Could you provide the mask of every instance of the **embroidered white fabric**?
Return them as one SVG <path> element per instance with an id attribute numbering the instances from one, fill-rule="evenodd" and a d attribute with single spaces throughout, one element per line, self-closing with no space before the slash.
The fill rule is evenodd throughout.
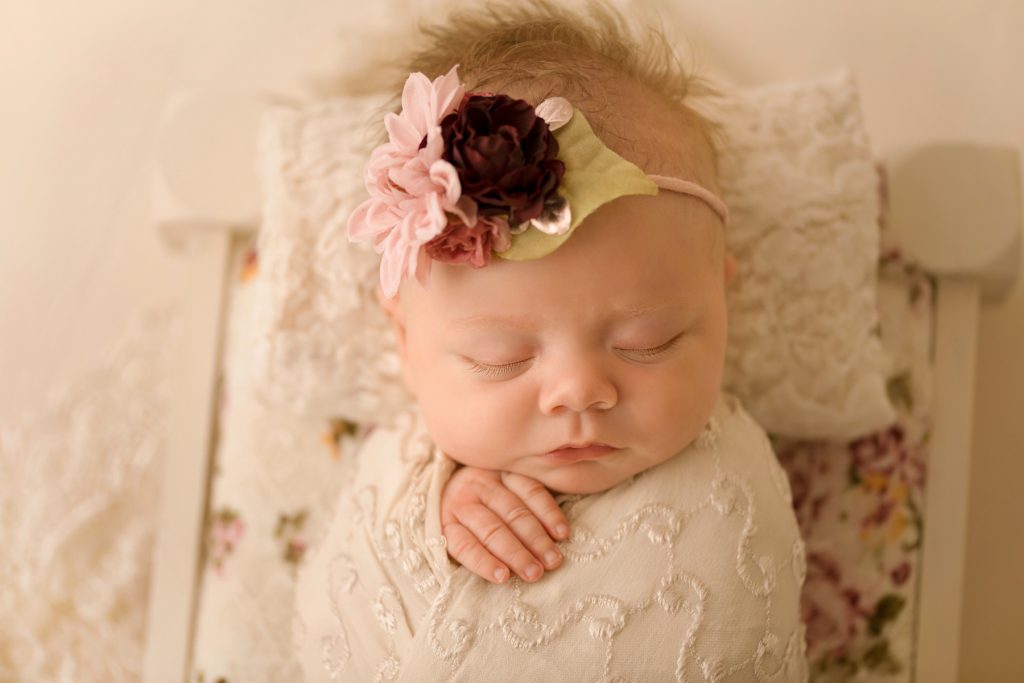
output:
<path id="1" fill-rule="evenodd" d="M 440 519 L 440 494 L 455 465 L 433 445 L 415 408 L 393 426 L 373 431 L 352 460 L 330 531 L 300 572 L 296 588 L 296 644 L 307 683 L 339 681 L 471 681 L 496 680 L 607 681 L 807 681 L 804 629 L 798 603 L 806 572 L 805 550 L 794 515 L 789 480 L 774 455 L 766 435 L 734 398 L 723 394 L 700 437 L 674 457 L 599 495 L 559 495 L 574 534 L 560 545 L 565 561 L 534 585 L 513 578 L 503 585 L 490 584 L 447 559 Z"/>
<path id="2" fill-rule="evenodd" d="M 851 438 L 881 427 L 895 418 L 885 390 L 886 361 L 877 333 L 878 184 L 852 75 L 847 71 L 805 82 L 734 91 L 720 101 L 706 103 L 723 126 L 727 142 L 720 156 L 722 190 L 733 217 L 727 241 L 738 260 L 738 277 L 729 295 L 730 325 L 725 384 L 770 433 L 807 438 Z M 395 341 L 375 298 L 378 258 L 369 245 L 350 245 L 345 234 L 346 217 L 365 196 L 361 173 L 372 145 L 370 134 L 381 126 L 386 98 L 380 95 L 336 100 L 298 108 L 275 106 L 264 116 L 260 144 L 264 200 L 260 252 L 270 294 L 261 310 L 263 340 L 256 368 L 268 394 L 299 410 L 360 421 L 385 419 L 408 406 L 411 399 L 402 385 Z"/>
<path id="3" fill-rule="evenodd" d="M 109 358 L 87 375 L 55 391 L 44 408 L 0 430 L 0 616 L 0 681 L 67 681 L 133 683 L 141 678 L 145 615 L 158 494 L 158 464 L 165 445 L 172 362 L 181 320 L 172 306 L 139 315 Z"/>

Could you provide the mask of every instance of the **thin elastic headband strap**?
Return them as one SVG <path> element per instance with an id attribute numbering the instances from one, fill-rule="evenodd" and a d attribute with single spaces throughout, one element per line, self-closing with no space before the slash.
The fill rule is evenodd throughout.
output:
<path id="1" fill-rule="evenodd" d="M 647 176 L 661 188 L 690 195 L 699 198 L 709 205 L 719 216 L 726 226 L 729 222 L 729 212 L 724 202 L 717 196 L 699 184 L 689 181 L 673 177 L 652 174 Z"/>

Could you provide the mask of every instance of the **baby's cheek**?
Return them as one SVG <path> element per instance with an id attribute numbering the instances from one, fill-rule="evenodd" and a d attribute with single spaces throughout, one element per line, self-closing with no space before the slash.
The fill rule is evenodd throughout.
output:
<path id="1" fill-rule="evenodd" d="M 446 389 L 436 388 L 429 392 L 421 392 L 420 408 L 429 432 L 437 446 L 447 455 L 460 464 L 490 469 L 502 468 L 500 444 L 506 435 L 500 433 L 501 425 L 495 425 L 487 416 L 479 400 L 474 400 L 463 391 L 451 390 L 450 386 Z"/>
<path id="2" fill-rule="evenodd" d="M 687 446 L 697 435 L 711 413 L 717 396 L 717 388 L 713 377 L 714 373 L 707 368 L 702 358 L 693 363 L 689 358 L 665 374 L 662 382 L 654 383 L 643 392 L 637 392 L 638 409 L 633 412 L 637 417 L 636 432 L 641 438 L 645 454 L 650 460 L 647 467 L 658 464 Z"/>

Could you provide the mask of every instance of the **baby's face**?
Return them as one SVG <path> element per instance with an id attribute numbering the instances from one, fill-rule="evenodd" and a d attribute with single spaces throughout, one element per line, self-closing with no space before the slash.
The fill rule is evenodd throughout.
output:
<path id="1" fill-rule="evenodd" d="M 407 278 L 390 310 L 399 338 L 406 383 L 417 399 L 427 427 L 437 446 L 452 459 L 466 465 L 525 474 L 562 493 L 599 493 L 672 457 L 696 438 L 712 413 L 719 392 L 726 339 L 725 285 L 732 272 L 732 260 L 722 255 L 720 224 L 711 210 L 694 198 L 663 190 L 656 196 L 628 196 L 612 201 L 587 218 L 565 244 L 545 258 L 517 263 L 498 258 L 482 269 L 434 262 L 427 288 Z M 565 445 L 594 443 L 615 447 L 607 452 L 549 454 Z"/>

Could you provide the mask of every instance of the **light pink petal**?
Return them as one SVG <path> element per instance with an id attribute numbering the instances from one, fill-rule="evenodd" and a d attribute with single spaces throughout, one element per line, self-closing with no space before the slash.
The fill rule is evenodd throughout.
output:
<path id="1" fill-rule="evenodd" d="M 406 193 L 412 196 L 417 196 L 423 193 L 416 191 L 416 185 L 423 175 L 415 167 L 409 168 L 407 164 L 402 166 L 392 167 L 389 171 L 388 176 L 391 182 L 405 189 Z"/>
<path id="2" fill-rule="evenodd" d="M 350 240 L 360 242 L 374 237 L 380 233 L 388 230 L 398 222 L 399 218 L 393 208 L 386 203 L 372 197 L 360 204 L 349 217 L 347 224 L 348 235 Z"/>
<path id="3" fill-rule="evenodd" d="M 429 214 L 425 206 L 421 205 L 406 215 L 400 225 L 405 232 L 403 233 L 407 242 L 421 244 L 429 240 L 429 238 L 424 239 L 430 231 L 430 224 L 427 218 Z"/>
<path id="4" fill-rule="evenodd" d="M 457 71 L 459 65 L 454 65 L 446 75 L 434 79 L 433 85 L 436 95 L 436 123 L 454 110 L 460 104 L 465 88 L 458 80 Z"/>
<path id="5" fill-rule="evenodd" d="M 403 116 L 399 116 L 390 112 L 385 115 L 385 127 L 389 135 L 390 142 L 394 144 L 399 151 L 415 153 L 425 133 L 420 132 Z"/>
<path id="6" fill-rule="evenodd" d="M 381 233 L 392 229 L 399 221 L 401 216 L 394 207 L 384 201 L 371 199 L 364 202 L 353 212 L 348 221 L 348 230 L 349 238 L 354 241 L 364 241 Z"/>
<path id="7" fill-rule="evenodd" d="M 389 141 L 374 149 L 367 164 L 364 174 L 364 180 L 368 191 L 372 193 L 379 189 L 387 187 L 386 178 L 388 170 L 397 164 L 405 163 L 409 156 L 399 153 Z"/>
<path id="8" fill-rule="evenodd" d="M 440 159 L 432 163 L 429 169 L 429 176 L 430 180 L 440 187 L 444 195 L 445 203 L 445 207 L 454 207 L 461 194 L 461 184 L 456 170 L 452 164 L 442 159 Z"/>
<path id="9" fill-rule="evenodd" d="M 368 167 L 377 168 L 391 163 L 394 158 L 401 155 L 391 142 L 386 142 L 379 145 L 371 152 L 368 163 Z"/>
<path id="10" fill-rule="evenodd" d="M 447 217 L 441 203 L 440 195 L 435 193 L 425 196 L 425 203 L 417 214 L 411 214 L 416 217 L 416 239 L 420 244 L 424 244 L 443 232 L 447 224 Z"/>
<path id="11" fill-rule="evenodd" d="M 444 151 L 444 143 L 442 134 L 442 130 L 440 126 L 433 126 L 427 132 L 427 145 L 422 149 L 418 150 L 418 156 L 428 168 L 433 162 L 442 158 Z"/>
<path id="12" fill-rule="evenodd" d="M 416 232 L 416 214 L 408 214 L 399 226 L 401 238 L 396 240 L 394 249 L 400 255 L 396 265 L 399 279 L 405 275 L 413 276 L 418 262 L 418 253 L 423 243 L 417 239 Z"/>
<path id="13" fill-rule="evenodd" d="M 392 204 L 384 200 L 378 200 L 375 204 L 370 207 L 367 216 L 367 221 L 373 230 L 377 232 L 391 229 L 400 220 L 401 215 Z"/>
<path id="14" fill-rule="evenodd" d="M 394 274 L 394 269 L 391 264 L 392 257 L 390 253 L 385 251 L 380 264 L 380 277 L 381 287 L 383 292 L 388 299 L 393 298 L 398 291 L 399 279 Z"/>
<path id="15" fill-rule="evenodd" d="M 372 180 L 372 184 L 367 182 L 367 190 L 370 195 L 382 200 L 385 200 L 392 204 L 397 204 L 404 195 L 402 191 L 396 187 L 389 178 L 387 172 L 385 174 Z"/>
<path id="16" fill-rule="evenodd" d="M 381 279 L 382 289 L 389 298 L 395 296 L 405 268 L 405 255 L 404 242 L 401 238 L 400 228 L 396 228 L 389 233 L 384 241 L 382 252 L 381 269 Z"/>
<path id="17" fill-rule="evenodd" d="M 428 126 L 436 123 L 434 110 L 436 106 L 436 93 L 434 87 L 423 73 L 416 72 L 409 75 L 403 88 L 402 101 L 402 116 L 413 128 L 419 135 L 416 144 L 420 141 L 425 134 Z"/>
<path id="18" fill-rule="evenodd" d="M 368 235 L 375 234 L 369 227 L 367 217 L 370 207 L 376 200 L 371 198 L 364 201 L 349 215 L 347 222 L 347 234 L 350 241 L 362 241 L 366 239 Z"/>
<path id="19" fill-rule="evenodd" d="M 426 169 L 418 159 L 414 159 L 400 167 L 393 168 L 390 173 L 390 179 L 405 189 L 406 194 L 414 198 L 418 198 L 438 191 L 436 185 L 430 178 Z"/>
<path id="20" fill-rule="evenodd" d="M 414 211 L 405 215 L 395 229 L 394 249 L 402 251 L 403 253 L 420 244 L 417 233 L 419 212 Z"/>

